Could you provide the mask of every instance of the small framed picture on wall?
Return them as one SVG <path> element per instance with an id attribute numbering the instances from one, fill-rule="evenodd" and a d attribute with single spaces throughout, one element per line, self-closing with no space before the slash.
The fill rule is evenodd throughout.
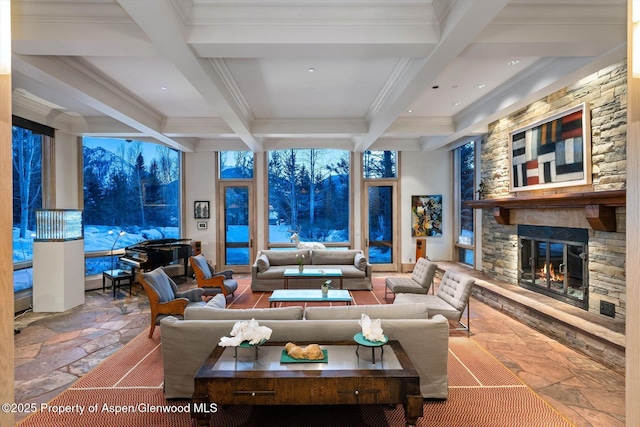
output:
<path id="1" fill-rule="evenodd" d="M 195 201 L 194 204 L 194 218 L 197 219 L 209 219 L 210 217 L 210 212 L 209 201 Z"/>
<path id="2" fill-rule="evenodd" d="M 203 230 L 207 229 L 207 222 L 205 221 L 201 221 L 197 222 L 197 229 L 199 230 Z"/>

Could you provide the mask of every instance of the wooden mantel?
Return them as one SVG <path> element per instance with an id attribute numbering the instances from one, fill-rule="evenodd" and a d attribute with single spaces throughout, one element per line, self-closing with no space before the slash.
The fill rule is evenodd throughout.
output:
<path id="1" fill-rule="evenodd" d="M 474 200 L 464 202 L 462 206 L 477 209 L 493 209 L 493 216 L 499 224 L 509 225 L 509 209 L 547 209 L 570 208 L 584 208 L 586 219 L 594 230 L 616 232 L 616 226 L 615 207 L 626 207 L 626 190 L 607 191 L 556 194 L 550 195 Z"/>

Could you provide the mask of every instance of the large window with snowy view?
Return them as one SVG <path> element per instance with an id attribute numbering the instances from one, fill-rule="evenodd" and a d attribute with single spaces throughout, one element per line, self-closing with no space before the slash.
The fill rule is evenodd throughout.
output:
<path id="1" fill-rule="evenodd" d="M 12 130 L 12 160 L 13 194 L 12 206 L 13 210 L 13 252 L 14 274 L 14 293 L 31 289 L 33 284 L 32 275 L 33 243 L 36 229 L 35 216 L 35 210 L 42 208 L 43 196 L 43 139 L 53 140 L 55 130 L 14 116 Z"/>
<path id="2" fill-rule="evenodd" d="M 221 151 L 219 154 L 219 175 L 220 179 L 252 179 L 254 175 L 254 153 L 250 151 Z"/>
<path id="3" fill-rule="evenodd" d="M 121 139 L 84 137 L 83 142 L 84 176 L 84 237 L 86 253 L 102 253 L 107 255 L 98 257 L 86 257 L 86 275 L 96 274 L 109 269 L 118 262 L 118 250 L 141 241 L 168 238 L 180 238 L 180 152 L 162 145 Z"/>
<path id="4" fill-rule="evenodd" d="M 474 213 L 472 208 L 464 206 L 464 202 L 474 200 L 475 180 L 475 145 L 474 141 L 470 141 L 465 144 L 457 148 L 454 153 L 454 169 L 456 177 L 455 186 L 456 196 L 456 202 L 458 237 L 456 245 L 458 261 L 473 266 L 474 264 Z"/>
<path id="5" fill-rule="evenodd" d="M 397 178 L 397 151 L 384 150 L 386 151 L 377 150 L 375 151 L 365 151 L 363 154 L 363 174 L 365 179 L 374 179 Z"/>
<path id="6" fill-rule="evenodd" d="M 344 150 L 326 149 L 283 149 L 269 152 L 267 157 L 268 165 L 269 243 L 289 243 L 293 231 L 297 232 L 301 241 L 313 241 L 322 242 L 331 247 L 331 243 L 342 243 L 342 246 L 350 241 L 349 229 L 350 207 L 350 153 Z"/>

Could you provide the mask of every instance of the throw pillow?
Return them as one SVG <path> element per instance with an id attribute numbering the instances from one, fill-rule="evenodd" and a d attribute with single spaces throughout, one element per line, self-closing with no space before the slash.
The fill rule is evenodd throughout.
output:
<path id="1" fill-rule="evenodd" d="M 257 260 L 256 265 L 257 263 L 258 272 L 263 272 L 269 269 L 270 265 L 268 257 L 266 255 L 262 254 Z"/>
<path id="2" fill-rule="evenodd" d="M 205 305 L 208 307 L 216 309 L 225 309 L 226 307 L 226 300 L 225 296 L 221 293 L 214 295 L 214 297 Z"/>
<path id="3" fill-rule="evenodd" d="M 365 271 L 367 266 L 367 261 L 366 257 L 362 254 L 356 254 L 354 258 L 354 266 L 360 270 Z"/>

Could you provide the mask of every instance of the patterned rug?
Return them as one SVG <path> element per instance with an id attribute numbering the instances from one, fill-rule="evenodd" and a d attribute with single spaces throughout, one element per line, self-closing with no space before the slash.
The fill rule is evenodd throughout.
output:
<path id="1" fill-rule="evenodd" d="M 61 394 L 20 423 L 19 427 L 149 426 L 184 427 L 196 425 L 189 415 L 189 401 L 166 401 L 163 395 L 163 379 L 160 334 L 157 327 L 153 340 L 144 332 L 107 359 Z M 465 337 L 451 337 L 449 353 L 449 396 L 447 400 L 427 400 L 424 404 L 424 415 L 416 424 L 422 427 L 431 426 L 446 427 L 569 426 L 573 425 L 524 384 L 504 366 L 472 339 Z M 212 424 L 228 427 L 302 425 L 306 427 L 357 426 L 386 427 L 405 426 L 402 406 L 377 405 L 341 406 L 285 406 L 265 407 L 237 406 L 221 408 L 210 416 Z M 247 292 L 243 288 L 230 308 L 268 305 L 268 294 Z M 383 303 L 384 296 L 371 292 L 356 292 L 355 304 Z"/>

